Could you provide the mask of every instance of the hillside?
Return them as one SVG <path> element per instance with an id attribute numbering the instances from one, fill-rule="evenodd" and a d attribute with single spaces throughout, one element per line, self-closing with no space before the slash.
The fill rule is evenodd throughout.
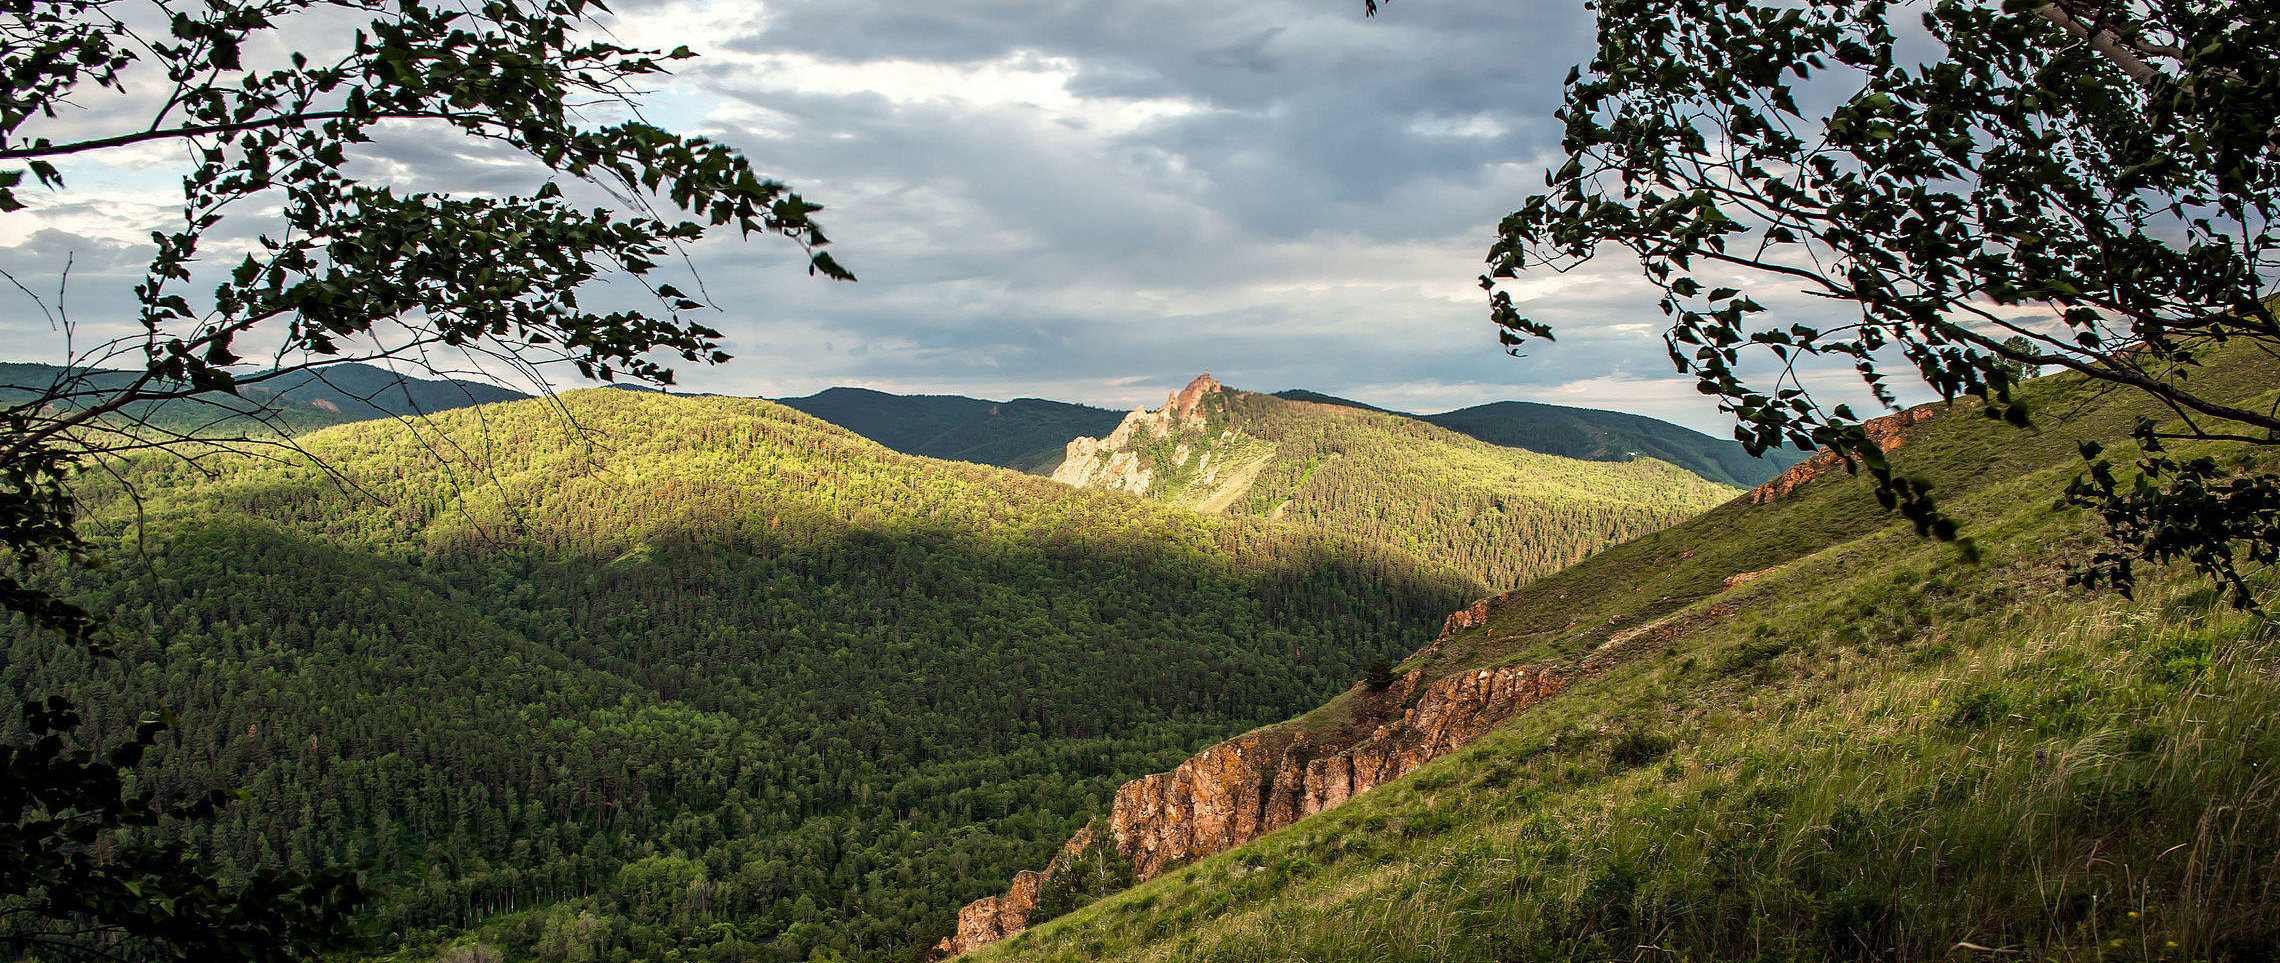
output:
<path id="1" fill-rule="evenodd" d="M 1396 413 L 1227 389 L 1205 374 L 1156 409 L 1133 412 L 1109 436 L 1072 441 L 1053 478 L 1080 487 L 1116 489 L 1204 512 L 1263 516 L 1374 541 L 1404 552 L 1443 561 L 1496 588 L 1508 589 L 1566 566 L 1602 548 L 1673 524 L 1731 497 L 1736 491 L 1654 458 L 1620 463 L 1586 461 L 1490 444 Z"/>
<path id="2" fill-rule="evenodd" d="M 1344 688 L 1373 660 L 1413 649 L 1478 583 L 1372 545 L 1247 518 L 1211 519 L 988 467 L 910 458 L 771 402 L 593 390 L 445 413 L 417 426 L 365 421 L 304 436 L 317 463 L 207 460 L 208 475 L 167 459 L 118 462 L 139 503 L 100 478 L 87 482 L 91 531 L 120 563 L 64 587 L 118 620 L 123 661 L 98 664 L 7 629 L 0 689 L 68 694 L 104 736 L 163 698 L 183 722 L 148 783 L 170 799 L 212 787 L 244 788 L 250 798 L 189 840 L 232 862 L 365 863 L 386 893 L 372 919 L 380 948 L 426 963 L 440 940 L 473 939 L 524 958 L 797 960 L 811 955 L 903 959 L 950 931 L 954 910 L 1041 859 L 1122 781 L 1176 761 L 1211 739 L 1285 716 Z"/>
<path id="3" fill-rule="evenodd" d="M 2066 588 L 2063 570 L 2094 538 L 2094 521 L 2052 505 L 2083 440 L 2114 441 L 2155 408 L 2061 375 L 2026 385 L 2038 428 L 2016 432 L 1963 410 L 1920 409 L 1887 422 L 1897 465 L 1932 484 L 1981 553 L 1923 539 L 1873 502 L 1867 482 L 1817 462 L 1701 516 L 1462 611 L 1379 692 L 1361 684 L 1312 713 L 1213 748 L 1168 773 L 1127 784 L 1061 858 L 1001 900 L 968 908 L 970 960 L 1456 961 L 1690 959 L 2262 960 L 2280 940 L 2280 807 L 2273 804 L 2280 747 L 2280 628 L 2268 617 L 2219 606 L 2212 588 L 2187 572 L 2165 572 L 2130 599 Z M 2280 363 L 2240 354 L 2197 379 L 2202 391 L 2270 406 Z"/>
<path id="4" fill-rule="evenodd" d="M 1807 453 L 1784 449 L 1753 457 L 1736 441 L 1718 439 L 1659 419 L 1629 413 L 1520 401 L 1501 401 L 1441 413 L 1411 416 L 1496 445 L 1585 460 L 1622 462 L 1649 457 L 1669 462 L 1717 483 L 1745 487 L 1759 485 L 1806 458 Z M 1277 398 L 1400 414 L 1357 401 L 1301 389 L 1274 392 Z"/>
<path id="5" fill-rule="evenodd" d="M 1065 444 L 1076 436 L 1104 434 L 1113 429 L 1122 416 L 1115 412 L 1083 405 L 1028 398 L 1002 402 L 955 396 L 894 394 L 861 388 L 835 387 L 806 397 L 778 399 L 779 403 L 825 420 L 905 454 L 1001 466 L 1035 474 L 1047 473 L 1060 461 Z"/>

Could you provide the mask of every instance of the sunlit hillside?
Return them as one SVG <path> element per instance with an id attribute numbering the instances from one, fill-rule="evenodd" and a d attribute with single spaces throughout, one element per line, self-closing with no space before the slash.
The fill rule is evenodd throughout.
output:
<path id="1" fill-rule="evenodd" d="M 1910 428 L 1895 461 L 1933 484 L 1979 551 L 1925 539 L 1874 504 L 1866 480 L 1827 474 L 1762 505 L 1739 499 L 1693 521 L 1610 550 L 1500 601 L 1407 666 L 1428 679 L 1489 667 L 1538 666 L 1573 683 L 1464 750 L 1288 829 L 1173 870 L 981 951 L 974 960 L 1455 961 L 1689 959 L 2258 960 L 2280 943 L 2280 681 L 2280 629 L 2266 616 L 2227 607 L 2201 576 L 2164 571 L 2132 599 L 2066 587 L 2065 570 L 2093 545 L 2095 522 L 2053 504 L 2085 439 L 2116 439 L 2148 406 L 2057 376 L 2028 386 L 2038 427 L 2018 432 L 1959 407 Z M 2268 358 L 2241 357 L 2203 376 L 2202 389 L 2269 407 L 2280 371 Z M 1362 686 L 1290 725 L 1301 731 L 1384 710 Z"/>
<path id="2" fill-rule="evenodd" d="M 1358 537 L 1452 565 L 1501 591 L 1551 573 L 1600 549 L 1676 523 L 1734 496 L 1736 490 L 1654 458 L 1625 462 L 1588 461 L 1490 444 L 1409 416 L 1342 404 L 1303 401 L 1221 387 L 1203 378 L 1189 388 L 1194 404 L 1146 412 L 1098 445 L 1074 445 L 1057 478 L 1144 494 L 1150 499 L 1211 513 L 1260 516 Z"/>

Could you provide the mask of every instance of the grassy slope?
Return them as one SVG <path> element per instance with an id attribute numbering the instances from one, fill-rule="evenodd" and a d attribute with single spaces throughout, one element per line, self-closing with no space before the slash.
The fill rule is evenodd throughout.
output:
<path id="1" fill-rule="evenodd" d="M 1277 456 L 1250 486 L 1247 506 L 1255 512 L 1373 539 L 1413 553 L 1448 560 L 1501 590 L 1566 567 L 1601 547 L 1674 524 L 1732 496 L 1733 490 L 1653 458 L 1618 464 L 1577 460 L 1488 444 L 1404 415 L 1237 392 L 1230 402 L 1230 420 L 1238 430 L 1274 441 Z"/>
<path id="2" fill-rule="evenodd" d="M 1340 809 L 1120 894 L 980 954 L 978 960 L 1967 959 L 1964 943 L 2007 951 L 1980 959 L 2267 959 L 2280 935 L 2280 639 L 2272 622 L 2217 606 L 2200 581 L 2170 572 L 2131 601 L 2064 588 L 2062 566 L 2088 543 L 2091 523 L 2051 504 L 2081 437 L 2113 439 L 2140 411 L 2061 377 L 2030 386 L 2043 429 L 2011 433 L 1961 410 L 1927 424 L 1897 460 L 1934 481 L 1984 551 L 1984 562 L 1915 535 L 1875 508 L 1861 479 L 1826 478 L 1771 506 L 1734 503 L 1538 582 L 1421 665 L 1431 674 L 1506 662 L 1571 663 L 1622 636 L 1612 667 L 1470 747 Z M 2251 398 L 2280 380 L 2269 361 L 2200 378 Z M 1299 724 L 1334 722 L 1336 701 Z M 1729 591 L 1727 576 L 1774 569 Z"/>

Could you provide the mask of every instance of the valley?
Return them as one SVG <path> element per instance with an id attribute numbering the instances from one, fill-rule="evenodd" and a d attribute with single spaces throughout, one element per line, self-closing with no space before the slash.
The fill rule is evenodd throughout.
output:
<path id="1" fill-rule="evenodd" d="M 109 667 L 15 634 L 0 682 L 82 701 L 98 735 L 162 700 L 184 720 L 149 784 L 165 797 L 243 786 L 235 816 L 190 840 L 230 865 L 360 863 L 377 886 L 375 959 L 419 963 L 470 945 L 533 960 L 630 959 L 1276 959 L 1304 931 L 1307 959 L 1381 958 L 1384 945 L 1417 945 L 1421 959 L 1505 959 L 1520 945 L 1562 960 L 1658 934 L 1716 956 L 1766 944 L 1696 907 L 1748 898 L 1794 918 L 1773 945 L 1804 954 L 1832 939 L 1982 940 L 2073 947 L 2085 932 L 2036 919 L 2120 925 L 2076 904 L 2132 906 L 2203 942 L 2231 931 L 2105 871 L 2060 872 L 2061 903 L 1931 918 L 1887 896 L 1935 884 L 1908 865 L 1846 868 L 1870 851 L 1836 849 L 1799 877 L 1794 846 L 1747 828 L 1916 834 L 1977 807 L 2044 805 L 2051 819 L 2176 822 L 2193 806 L 2242 806 L 2273 738 L 2257 715 L 2267 630 L 2169 573 L 2139 603 L 2058 585 L 2083 519 L 2019 501 L 2071 470 L 2078 441 L 2115 438 L 2141 412 L 2060 377 L 2035 382 L 2030 403 L 2060 416 L 2025 432 L 1935 404 L 1871 424 L 1883 446 L 1964 514 L 1982 561 L 1909 531 L 1828 455 L 1740 493 L 1653 459 L 1593 463 L 1489 444 L 1390 411 L 1241 392 L 1207 378 L 1064 448 L 1052 477 L 905 454 L 773 402 L 599 389 L 313 429 L 296 439 L 307 460 L 117 461 L 115 479 L 85 487 L 89 529 L 129 563 L 58 586 L 116 616 L 126 664 Z M 2218 766 L 2221 774 L 2108 813 L 2068 796 L 2151 769 L 2096 748 L 2125 737 L 2168 766 Z M 1984 905 L 2025 906 L 2004 861 L 2058 857 L 2000 833 L 1945 858 Z M 2059 774 L 1979 769 L 1951 807 L 1906 808 L 1955 757 L 2016 746 L 2081 763 Z M 1617 818 L 1705 838 L 1674 850 L 1622 836 L 1578 860 L 1559 839 L 1612 832 Z M 2147 731 L 2139 718 L 2172 694 L 2241 702 L 2241 711 Z M 2147 852 L 2125 865 L 2256 905 L 2264 896 Z M 2238 359 L 2223 371 L 2241 400 L 2269 399 L 2269 362 Z M 2234 860 L 2264 852 L 2230 829 Z M 1041 429 L 1014 419 L 1013 448 Z"/>
<path id="2" fill-rule="evenodd" d="M 0 838 L 0 959 L 28 963 L 2263 963 L 2280 960 L 2280 78 L 2280 5 L 2215 0 L 1094 2 L 43 0 L 0 9 Z"/>
<path id="3" fill-rule="evenodd" d="M 953 934 L 958 906 L 998 889 L 1095 815 L 1117 786 L 1243 728 L 1277 722 L 1424 644 L 1448 612 L 1489 589 L 1476 575 L 1348 530 L 1178 507 L 985 466 L 907 456 L 771 402 L 599 389 L 330 427 L 294 439 L 307 458 L 125 459 L 83 490 L 90 533 L 123 559 L 115 573 L 75 575 L 57 587 L 113 614 L 125 664 L 110 666 L 14 633 L 1 679 L 13 691 L 60 691 L 86 706 L 96 739 L 128 725 L 138 708 L 162 700 L 182 716 L 180 741 L 161 755 L 150 785 L 167 797 L 242 786 L 249 795 L 229 820 L 189 840 L 231 865 L 362 864 L 381 893 L 370 921 L 388 958 L 421 960 L 462 939 L 542 960 L 675 953 L 686 959 L 906 958 Z M 1614 533 L 1544 517 L 1547 554 L 1604 546 Z"/>

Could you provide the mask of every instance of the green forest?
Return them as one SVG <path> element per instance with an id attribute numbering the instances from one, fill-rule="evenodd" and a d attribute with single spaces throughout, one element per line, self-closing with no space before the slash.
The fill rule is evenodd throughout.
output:
<path id="1" fill-rule="evenodd" d="M 0 5 L 0 963 L 2276 963 L 2280 955 L 2280 4 L 2207 0 L 1336 0 L 1330 3 L 431 0 L 44 0 Z"/>
<path id="2" fill-rule="evenodd" d="M 909 458 L 769 402 L 594 390 L 412 421 L 346 425 L 302 438 L 314 461 L 183 462 L 156 458 L 115 464 L 124 483 L 89 479 L 90 525 L 118 562 L 66 588 L 114 620 L 124 658 L 114 665 L 13 633 L 0 680 L 11 691 L 61 691 L 87 706 L 98 739 L 162 699 L 183 722 L 148 776 L 166 798 L 237 786 L 251 794 L 191 840 L 235 863 L 362 864 L 384 893 L 371 915 L 375 951 L 423 961 L 462 935 L 534 960 L 908 958 L 945 933 L 957 905 L 999 888 L 1099 810 L 1115 786 L 1228 734 L 1285 717 L 1353 684 L 1373 659 L 1399 658 L 1428 639 L 1446 613 L 1484 591 L 1476 581 L 1370 543 L 1252 519 L 1208 518 L 986 467 Z"/>

